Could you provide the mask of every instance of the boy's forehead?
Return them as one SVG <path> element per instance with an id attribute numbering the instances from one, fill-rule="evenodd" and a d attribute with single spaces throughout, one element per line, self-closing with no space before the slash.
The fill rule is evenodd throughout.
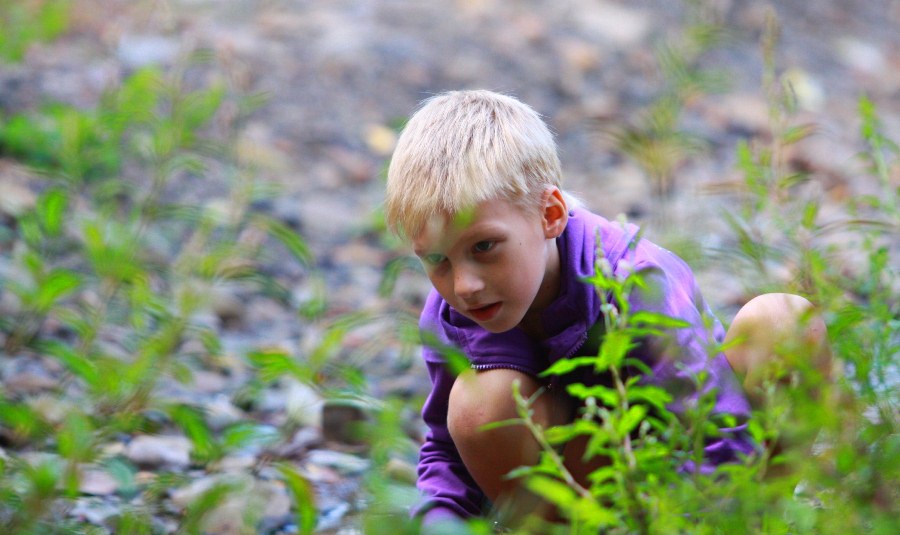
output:
<path id="1" fill-rule="evenodd" d="M 426 220 L 419 233 L 412 237 L 412 243 L 415 249 L 423 249 L 437 245 L 445 239 L 464 231 L 472 225 L 476 220 L 478 212 L 478 208 L 475 207 L 462 210 L 454 214 L 440 213 L 434 215 Z"/>

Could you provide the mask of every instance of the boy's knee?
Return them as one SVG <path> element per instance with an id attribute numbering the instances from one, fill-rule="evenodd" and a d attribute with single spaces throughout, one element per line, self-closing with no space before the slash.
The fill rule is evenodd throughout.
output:
<path id="1" fill-rule="evenodd" d="M 451 436 L 458 445 L 464 441 L 479 440 L 487 436 L 482 429 L 487 424 L 518 418 L 519 414 L 513 394 L 513 383 L 518 381 L 520 394 L 526 399 L 532 396 L 541 388 L 541 384 L 530 375 L 510 369 L 493 369 L 484 371 L 475 371 L 471 370 L 461 373 L 457 378 L 450 393 L 448 413 L 448 426 Z M 532 417 L 536 423 L 545 428 L 565 423 L 570 412 L 567 400 L 562 395 L 550 392 L 544 392 L 535 399 L 531 406 Z M 521 433 L 528 433 L 523 426 L 516 426 Z"/>
<path id="2" fill-rule="evenodd" d="M 757 382 L 760 375 L 776 362 L 791 368 L 803 367 L 815 369 L 826 377 L 831 374 L 831 356 L 828 344 L 825 322 L 808 300 L 797 295 L 781 293 L 772 293 L 758 296 L 750 301 L 738 312 L 726 336 L 726 344 L 734 344 L 725 352 L 730 364 L 744 380 L 745 386 L 750 382 Z"/>
<path id="3" fill-rule="evenodd" d="M 533 378 L 516 371 L 505 369 L 497 369 L 478 372 L 473 370 L 465 371 L 458 376 L 452 388 L 449 399 L 448 418 L 448 428 L 455 442 L 471 441 L 481 435 L 482 427 L 488 424 L 517 417 L 516 405 L 513 396 L 513 381 L 520 381 L 520 390 L 523 396 L 528 397 L 539 388 Z"/>

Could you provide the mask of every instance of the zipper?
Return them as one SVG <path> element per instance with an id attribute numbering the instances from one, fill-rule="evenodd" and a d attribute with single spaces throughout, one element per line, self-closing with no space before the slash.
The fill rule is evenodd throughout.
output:
<path id="1" fill-rule="evenodd" d="M 481 365 L 471 364 L 471 368 L 477 371 L 483 371 L 495 369 L 510 369 L 524 373 L 530 375 L 532 374 L 532 371 L 520 366 L 505 364 L 485 364 Z"/>

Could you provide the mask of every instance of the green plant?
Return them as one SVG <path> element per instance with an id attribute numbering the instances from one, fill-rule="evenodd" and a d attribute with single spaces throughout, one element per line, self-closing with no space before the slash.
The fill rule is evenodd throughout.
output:
<path id="1" fill-rule="evenodd" d="M 604 132 L 610 138 L 615 149 L 633 160 L 650 180 L 653 194 L 659 199 L 666 199 L 673 191 L 677 168 L 687 159 L 705 150 L 705 142 L 685 129 L 681 123 L 683 108 L 705 94 L 722 91 L 727 88 L 726 78 L 721 72 L 700 67 L 703 56 L 725 41 L 727 33 L 716 9 L 701 0 L 693 0 L 688 3 L 688 21 L 679 38 L 660 43 L 656 53 L 661 79 L 659 94 L 640 112 L 618 124 L 605 127 Z"/>
<path id="2" fill-rule="evenodd" d="M 34 0 L 30 1 L 2 0 L 0 4 L 0 24 L 5 29 L 0 35 L 0 60 L 8 62 L 20 62 L 29 47 L 34 42 L 51 40 L 65 31 L 68 26 L 71 6 L 69 0 Z"/>
<path id="3" fill-rule="evenodd" d="M 30 533 L 48 528 L 59 511 L 52 504 L 76 497 L 82 468 L 92 463 L 123 476 L 121 465 L 99 457 L 97 446 L 118 436 L 168 427 L 181 430 L 193 443 L 193 463 L 207 464 L 238 448 L 272 443 L 271 429 L 245 420 L 213 433 L 199 408 L 165 399 L 157 392 L 164 381 L 189 381 L 195 367 L 213 364 L 221 351 L 217 333 L 201 316 L 215 287 L 227 285 L 285 300 L 289 292 L 259 268 L 269 255 L 284 251 L 299 264 L 309 265 L 311 257 L 304 240 L 282 222 L 250 208 L 271 190 L 255 182 L 252 168 L 236 158 L 234 131 L 261 100 L 255 95 L 238 95 L 221 84 L 198 88 L 188 87 L 185 69 L 200 67 L 196 61 L 171 72 L 140 70 L 104 95 L 95 109 L 78 110 L 53 103 L 34 112 L 13 115 L 0 126 L 0 151 L 40 171 L 40 193 L 34 207 L 17 216 L 11 226 L 10 275 L 0 279 L 0 290 L 14 297 L 15 310 L 0 322 L 1 355 L 55 360 L 61 367 L 57 394 L 73 403 L 62 420 L 44 418 L 31 402 L 0 390 L 0 401 L 7 409 L 0 418 L 0 429 L 19 446 L 46 452 L 54 459 L 49 468 L 18 460 L 15 450 L 0 479 L 0 515 L 10 520 L 8 533 Z M 231 487 L 212 489 L 184 518 L 186 529 L 195 529 Z M 118 524 L 139 531 L 149 529 L 145 510 L 125 511 Z M 202 190 L 222 192 L 218 201 L 203 203 L 198 196 L 178 191 L 182 181 Z M 224 102 L 238 114 L 221 115 Z"/>
<path id="4" fill-rule="evenodd" d="M 821 392 L 814 397 L 808 388 L 779 388 L 778 381 L 801 385 L 821 380 L 801 367 L 784 370 L 767 385 L 765 408 L 755 411 L 747 429 L 764 450 L 742 463 L 720 466 L 714 475 L 695 473 L 687 478 L 677 472 L 681 462 L 698 459 L 703 438 L 709 436 L 708 405 L 701 400 L 694 409 L 675 420 L 665 409 L 668 393 L 624 379 L 616 370 L 627 362 L 625 351 L 643 329 L 672 327 L 666 318 L 641 318 L 630 315 L 623 298 L 640 285 L 640 280 L 617 280 L 601 268 L 590 282 L 620 305 L 607 310 L 605 339 L 598 355 L 561 361 L 547 373 L 564 373 L 581 365 L 611 372 L 612 387 L 571 386 L 569 392 L 585 401 L 582 416 L 570 425 L 547 430 L 538 428 L 530 418 L 531 399 L 519 398 L 520 418 L 511 423 L 528 425 L 545 450 L 539 464 L 516 472 L 532 490 L 557 507 L 567 522 L 553 526 L 531 519 L 521 532 L 596 533 L 709 533 L 732 532 L 795 533 L 891 533 L 896 526 L 900 466 L 895 457 L 900 440 L 900 400 L 897 396 L 900 326 L 900 276 L 897 252 L 900 150 L 881 130 L 877 111 L 867 98 L 860 99 L 860 132 L 866 148 L 859 155 L 880 195 L 849 197 L 840 218 L 824 219 L 819 209 L 822 202 L 814 188 L 804 188 L 814 177 L 790 170 L 785 154 L 790 147 L 816 132 L 809 124 L 793 124 L 791 87 L 779 84 L 773 66 L 775 32 L 773 22 L 764 40 L 773 134 L 769 141 L 738 146 L 738 165 L 745 179 L 740 213 L 724 214 L 734 233 L 734 246 L 718 252 L 750 295 L 773 291 L 790 291 L 809 297 L 826 319 L 835 360 L 845 370 L 834 385 L 813 383 Z M 579 435 L 589 436 L 588 452 L 608 459 L 608 464 L 595 471 L 585 487 L 568 475 L 555 447 Z M 798 436 L 816 439 L 813 456 L 804 448 L 780 447 Z M 802 353 L 792 356 L 802 363 Z"/>

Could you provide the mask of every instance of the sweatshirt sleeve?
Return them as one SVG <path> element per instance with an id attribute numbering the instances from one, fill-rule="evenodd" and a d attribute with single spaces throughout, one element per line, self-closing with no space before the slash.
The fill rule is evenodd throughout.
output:
<path id="1" fill-rule="evenodd" d="M 434 350 L 426 347 L 423 351 L 433 388 L 423 408 L 423 418 L 429 429 L 420 450 L 417 486 L 424 497 L 412 513 L 422 515 L 425 523 L 452 516 L 462 518 L 478 516 L 483 512 L 485 497 L 467 471 L 450 436 L 447 425 L 448 396 L 455 380 Z"/>
<path id="2" fill-rule="evenodd" d="M 672 253 L 643 240 L 637 248 L 637 260 L 634 270 L 642 275 L 645 287 L 631 294 L 629 301 L 632 313 L 642 310 L 659 313 L 688 322 L 690 326 L 669 331 L 666 336 L 644 344 L 642 359 L 654 371 L 647 383 L 662 387 L 674 397 L 668 408 L 676 414 L 682 415 L 702 394 L 714 392 L 713 416 L 731 415 L 736 423 L 733 427 L 720 427 L 717 435 L 708 439 L 704 452 L 703 471 L 712 471 L 717 464 L 738 461 L 755 450 L 746 428 L 750 412 L 749 404 L 730 365 L 722 352 L 717 351 L 716 347 L 724 338 L 724 328 L 712 313 L 702 296 L 691 271 L 685 262 Z M 697 379 L 705 375 L 705 381 L 697 388 Z M 693 466 L 685 466 L 686 470 L 693 470 Z"/>

